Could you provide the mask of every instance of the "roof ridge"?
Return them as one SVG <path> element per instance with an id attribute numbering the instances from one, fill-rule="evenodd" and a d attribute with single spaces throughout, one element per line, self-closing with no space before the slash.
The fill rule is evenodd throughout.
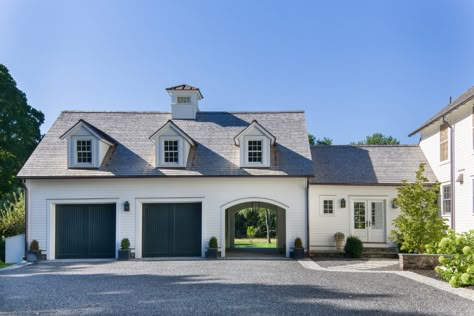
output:
<path id="1" fill-rule="evenodd" d="M 95 110 L 64 110 L 60 113 L 100 113 L 115 114 L 113 113 L 122 114 L 171 114 L 171 112 L 161 111 L 117 111 Z M 254 114 L 289 113 L 304 113 L 304 110 L 288 110 L 286 111 L 200 111 L 197 113 L 214 114 L 220 114 L 224 113 L 233 114 Z"/>

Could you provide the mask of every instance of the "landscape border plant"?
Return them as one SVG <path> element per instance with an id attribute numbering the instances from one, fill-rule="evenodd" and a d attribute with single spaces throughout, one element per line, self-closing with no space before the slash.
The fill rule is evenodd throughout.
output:
<path id="1" fill-rule="evenodd" d="M 474 285 L 474 230 L 457 234 L 453 231 L 449 230 L 447 235 L 438 242 L 427 246 L 427 252 L 447 255 L 439 257 L 439 264 L 435 269 L 436 273 L 443 279 L 449 282 L 452 287 L 469 286 Z"/>
<path id="2" fill-rule="evenodd" d="M 448 228 L 444 219 L 439 216 L 439 207 L 437 202 L 439 195 L 439 182 L 432 185 L 428 184 L 428 178 L 423 175 L 425 170 L 425 164 L 420 164 L 419 168 L 416 173 L 416 181 L 414 184 L 403 180 L 403 184 L 398 190 L 398 195 L 395 201 L 401 210 L 400 214 L 393 222 L 395 229 L 391 231 L 390 239 L 400 245 L 400 250 L 410 253 L 424 253 L 426 245 L 436 240 L 440 240 L 445 236 L 445 232 Z"/>

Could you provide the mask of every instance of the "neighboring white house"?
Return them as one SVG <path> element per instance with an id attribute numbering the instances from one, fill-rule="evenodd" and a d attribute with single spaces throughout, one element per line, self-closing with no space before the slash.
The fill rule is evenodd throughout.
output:
<path id="1" fill-rule="evenodd" d="M 263 206 L 276 209 L 278 216 L 278 244 L 287 255 L 296 237 L 300 237 L 307 247 L 307 180 L 313 173 L 304 112 L 201 112 L 198 103 L 203 97 L 199 89 L 185 84 L 167 89 L 171 99 L 171 113 L 151 112 L 62 112 L 17 176 L 25 182 L 27 204 L 27 242 L 37 239 L 49 258 L 93 258 L 116 257 L 121 239 L 129 238 L 137 258 L 165 256 L 203 256 L 209 239 L 216 235 L 223 255 L 227 255 L 224 245 L 233 244 L 229 218 L 238 209 Z"/>
<path id="2" fill-rule="evenodd" d="M 437 113 L 416 130 L 410 134 L 410 136 L 420 133 L 420 146 L 427 158 L 432 169 L 441 185 L 441 214 L 456 232 L 462 232 L 474 228 L 474 106 L 474 87 L 471 88 Z"/>
<path id="3" fill-rule="evenodd" d="M 393 202 L 397 195 L 397 189 L 405 179 L 410 182 L 415 182 L 415 174 L 421 163 L 426 164 L 425 174 L 431 184 L 437 180 L 419 146 L 414 145 L 346 146 L 315 146 L 311 148 L 313 161 L 314 177 L 310 179 L 309 195 L 310 239 L 310 250 L 316 252 L 320 250 L 330 250 L 335 248 L 335 232 L 343 232 L 345 236 L 352 235 L 358 236 L 364 243 L 365 248 L 383 248 L 394 246 L 389 238 L 393 219 L 399 215 L 399 210 Z"/>

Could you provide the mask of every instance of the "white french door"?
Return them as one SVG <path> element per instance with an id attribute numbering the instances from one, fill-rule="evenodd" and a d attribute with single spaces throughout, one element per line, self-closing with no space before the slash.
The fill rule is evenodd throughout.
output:
<path id="1" fill-rule="evenodd" d="M 351 222 L 352 228 L 352 234 L 360 238 L 364 242 L 385 242 L 385 200 L 361 200 L 357 199 L 352 201 L 352 218 Z"/>

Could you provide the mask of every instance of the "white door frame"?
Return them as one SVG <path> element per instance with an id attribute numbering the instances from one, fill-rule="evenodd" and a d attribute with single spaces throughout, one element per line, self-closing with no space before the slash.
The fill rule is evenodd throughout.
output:
<path id="1" fill-rule="evenodd" d="M 350 207 L 349 216 L 350 234 L 355 235 L 354 220 L 354 202 L 365 202 L 366 222 L 371 220 L 370 202 L 382 202 L 383 206 L 383 226 L 384 224 L 383 233 L 383 241 L 370 241 L 371 233 L 370 235 L 371 230 L 370 226 L 365 228 L 366 234 L 366 240 L 361 240 L 365 243 L 387 243 L 387 206 L 388 196 L 349 196 L 349 209 Z"/>
<path id="2" fill-rule="evenodd" d="M 55 239 L 56 231 L 55 233 L 56 221 L 56 205 L 69 204 L 116 204 L 116 217 L 115 240 L 115 258 L 118 258 L 118 250 L 120 246 L 119 235 L 120 237 L 120 215 L 119 198 L 97 198 L 91 199 L 86 198 L 82 199 L 47 199 L 47 225 L 48 229 L 47 244 L 47 260 L 55 260 Z"/>
<path id="3" fill-rule="evenodd" d="M 153 197 L 155 198 L 135 198 L 135 208 L 136 212 L 135 217 L 135 242 L 135 258 L 142 258 L 142 220 L 143 204 L 156 203 L 201 203 L 201 257 L 205 257 L 205 242 L 204 238 L 206 230 L 206 223 L 205 218 L 206 210 L 205 197 L 182 197 L 184 198 L 168 197 L 159 198 Z"/>

